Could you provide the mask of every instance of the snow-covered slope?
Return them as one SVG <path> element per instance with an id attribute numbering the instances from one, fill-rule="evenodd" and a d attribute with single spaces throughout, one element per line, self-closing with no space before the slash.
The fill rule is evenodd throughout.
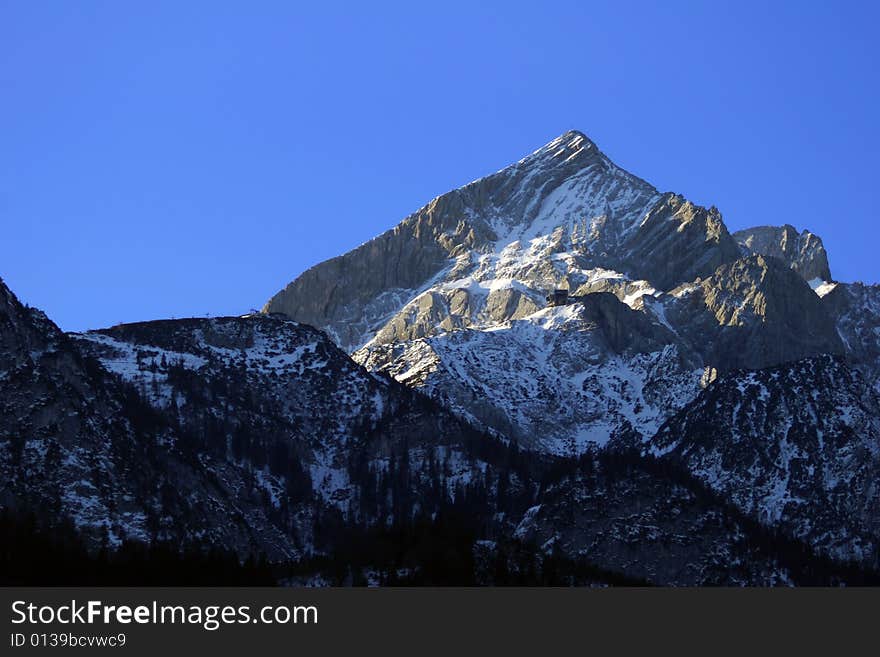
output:
<path id="1" fill-rule="evenodd" d="M 297 554 L 297 543 L 269 519 L 269 507 L 251 495 L 254 477 L 247 469 L 215 457 L 208 449 L 197 453 L 188 436 L 172 422 L 151 413 L 130 390 L 120 387 L 96 361 L 82 355 L 75 344 L 40 312 L 25 309 L 0 282 L 0 340 L 3 346 L 0 374 L 0 509 L 34 513 L 53 526 L 63 520 L 71 522 L 90 545 L 116 548 L 125 540 L 142 542 L 169 541 L 181 547 L 218 545 L 245 555 L 257 550 L 276 558 L 289 558 Z"/>
<path id="2" fill-rule="evenodd" d="M 316 545 L 315 528 L 340 517 L 349 522 L 379 522 L 400 512 L 399 506 L 364 499 L 397 482 L 394 459 L 433 460 L 444 467 L 444 491 L 428 496 L 438 485 L 421 469 L 406 473 L 407 495 L 423 501 L 453 497 L 486 471 L 491 442 L 465 423 L 398 383 L 366 372 L 315 328 L 267 316 L 145 322 L 67 336 L 41 313 L 24 307 L 0 282 L 0 510 L 34 514 L 50 525 L 71 521 L 90 547 L 118 548 L 123 542 L 168 543 L 180 548 L 233 550 L 243 558 L 258 553 L 275 562 L 296 559 L 336 544 Z"/>
<path id="3" fill-rule="evenodd" d="M 615 438 L 628 441 L 648 439 L 671 413 L 689 402 L 699 391 L 703 371 L 680 353 L 668 328 L 625 305 L 609 293 L 594 293 L 571 305 L 542 309 L 522 319 L 507 322 L 486 330 L 458 330 L 400 343 L 371 345 L 353 355 L 368 368 L 385 372 L 407 385 L 419 387 L 470 419 L 505 436 L 516 438 L 522 445 L 559 454 L 577 454 Z"/>
<path id="4" fill-rule="evenodd" d="M 683 464 L 696 477 L 763 523 L 779 528 L 837 558 L 875 561 L 880 539 L 880 403 L 861 375 L 839 358 L 822 356 L 768 369 L 736 372 L 720 377 L 664 426 L 646 448 Z"/>
<path id="5" fill-rule="evenodd" d="M 73 335 L 84 352 L 94 356 L 109 370 L 136 386 L 151 404 L 175 414 L 224 416 L 234 425 L 227 450 L 237 458 L 249 448 L 235 431 L 245 431 L 261 442 L 276 440 L 289 444 L 309 473 L 312 481 L 325 499 L 345 499 L 349 483 L 343 461 L 347 444 L 365 423 L 378 422 L 388 406 L 388 382 L 376 379 L 350 361 L 323 334 L 310 327 L 292 322 L 257 315 L 253 317 L 155 321 L 121 326 L 112 329 Z M 276 490 L 285 487 L 284 479 L 267 469 L 259 481 L 272 499 Z"/>
<path id="6" fill-rule="evenodd" d="M 257 316 L 155 321 L 72 335 L 81 349 L 134 386 L 151 405 L 181 422 L 213 425 L 211 434 L 221 427 L 221 444 L 209 446 L 218 455 L 252 466 L 255 462 L 263 472 L 256 479 L 274 505 L 291 483 L 284 478 L 292 475 L 307 482 L 321 503 L 337 507 L 343 514 L 359 513 L 351 467 L 356 455 L 379 468 L 394 444 L 405 442 L 411 449 L 445 450 L 446 457 L 458 460 L 464 470 L 479 466 L 474 458 L 459 451 L 462 435 L 473 430 L 454 420 L 444 409 L 436 408 L 433 414 L 424 412 L 424 400 L 396 381 L 367 372 L 333 344 L 325 334 L 309 326 L 276 317 Z M 381 431 L 381 440 L 373 442 L 370 437 Z"/>
<path id="7" fill-rule="evenodd" d="M 831 316 L 839 336 L 844 345 L 847 358 L 873 386 L 876 391 L 880 394 L 880 285 L 866 285 L 858 282 L 853 284 L 838 283 L 822 297 L 823 304 Z"/>

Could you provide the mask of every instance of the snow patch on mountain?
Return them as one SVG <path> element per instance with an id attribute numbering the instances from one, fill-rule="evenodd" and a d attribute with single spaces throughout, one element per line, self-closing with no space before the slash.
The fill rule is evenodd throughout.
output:
<path id="1" fill-rule="evenodd" d="M 817 277 L 808 281 L 809 285 L 816 293 L 820 297 L 824 297 L 836 287 L 837 283 L 824 280 L 821 278 Z"/>
<path id="2" fill-rule="evenodd" d="M 593 446 L 602 446 L 614 437 L 641 440 L 651 436 L 672 412 L 688 403 L 698 393 L 702 370 L 684 366 L 675 347 L 670 345 L 649 353 L 610 354 L 579 304 L 544 308 L 522 320 L 503 323 L 488 329 L 455 331 L 403 343 L 371 346 L 354 354 L 355 360 L 374 370 L 386 372 L 399 381 L 420 388 L 468 418 L 503 435 L 512 436 L 530 446 L 560 454 L 578 454 Z"/>

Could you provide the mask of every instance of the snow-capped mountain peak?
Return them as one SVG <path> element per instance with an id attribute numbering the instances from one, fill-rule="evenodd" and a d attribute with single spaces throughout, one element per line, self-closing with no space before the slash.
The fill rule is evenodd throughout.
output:
<path id="1" fill-rule="evenodd" d="M 531 303 L 542 300 L 550 288 L 582 286 L 598 268 L 616 271 L 631 281 L 648 280 L 657 290 L 710 274 L 716 266 L 739 256 L 740 252 L 715 211 L 700 208 L 673 194 L 660 194 L 652 185 L 614 165 L 582 132 L 568 131 L 513 165 L 438 197 L 393 228 L 347 254 L 311 268 L 267 302 L 265 310 L 283 313 L 326 330 L 341 346 L 350 351 L 364 345 L 391 324 L 410 324 L 401 314 L 412 301 L 427 294 L 438 303 L 431 305 L 440 325 L 446 320 L 446 328 L 473 324 L 473 312 L 455 312 L 439 308 L 467 300 L 460 292 L 455 303 L 442 287 L 466 278 L 493 287 L 495 281 L 514 280 L 521 286 L 505 304 L 507 321 L 535 309 Z"/>
<path id="2" fill-rule="evenodd" d="M 662 192 L 616 165 L 584 134 L 572 129 L 511 165 L 437 198 L 387 232 L 343 256 L 315 265 L 272 298 L 265 309 L 322 328 L 360 363 L 427 390 L 480 425 L 549 451 L 583 450 L 591 443 L 647 439 L 665 418 L 695 397 L 707 373 L 743 366 L 758 367 L 823 353 L 841 353 L 841 342 L 807 281 L 815 275 L 831 280 L 820 239 L 807 231 L 799 235 L 792 226 L 759 228 L 730 235 L 717 208 L 703 208 L 678 195 Z M 667 387 L 653 385 L 664 378 Z"/>

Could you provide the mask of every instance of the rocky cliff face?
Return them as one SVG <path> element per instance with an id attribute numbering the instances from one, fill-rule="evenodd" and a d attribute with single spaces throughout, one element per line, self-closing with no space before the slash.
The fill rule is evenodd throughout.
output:
<path id="1" fill-rule="evenodd" d="M 572 131 L 558 138 L 516 164 L 439 197 L 389 231 L 349 253 L 313 267 L 272 298 L 264 308 L 325 329 L 344 348 L 350 351 L 379 336 L 381 341 L 422 336 L 471 324 L 485 309 L 483 290 L 495 293 L 487 314 L 497 322 L 525 315 L 551 289 L 562 284 L 574 288 L 588 281 L 598 268 L 618 270 L 635 280 L 645 279 L 662 289 L 710 273 L 720 264 L 738 258 L 739 249 L 715 210 L 702 209 L 673 194 L 660 194 L 652 186 L 617 167 L 582 134 Z"/>
<path id="2" fill-rule="evenodd" d="M 683 282 L 708 275 L 718 267 L 735 259 L 738 255 L 734 242 L 722 220 L 720 212 L 714 207 L 707 210 L 695 205 L 678 195 L 666 194 L 660 203 L 648 212 L 640 223 L 638 231 L 626 245 L 626 265 L 621 269 L 636 273 L 636 277 L 646 279 L 661 290 L 667 290 Z"/>
<path id="3" fill-rule="evenodd" d="M 693 284 L 680 287 L 663 299 L 665 316 L 680 337 L 699 353 L 703 364 L 721 371 L 740 368 L 761 368 L 825 353 L 842 354 L 844 349 L 831 317 L 823 307 L 822 301 L 798 275 L 783 262 L 772 257 L 749 256 L 718 268 L 710 277 Z"/>
<path id="4" fill-rule="evenodd" d="M 392 230 L 348 254 L 312 268 L 266 304 L 268 309 L 316 324 L 348 350 L 356 347 L 355 360 L 432 393 L 484 427 L 552 450 L 581 449 L 627 434 L 649 438 L 656 425 L 694 397 L 702 372 L 767 366 L 824 353 L 842 354 L 845 348 L 820 298 L 833 284 L 813 291 L 803 278 L 819 270 L 830 281 L 824 249 L 817 237 L 807 232 L 799 236 L 789 226 L 760 228 L 738 234 L 742 248 L 728 232 L 717 208 L 703 209 L 674 194 L 662 194 L 643 181 L 619 169 L 584 136 L 571 131 L 508 168 L 438 198 Z M 569 290 L 573 316 L 546 314 L 544 295 L 555 287 Z M 651 393 L 657 367 L 676 381 L 663 396 Z M 431 266 L 399 265 L 430 253 Z M 602 292 L 615 296 L 618 302 L 603 301 Z M 639 365 L 628 361 L 638 353 Z"/>
<path id="5" fill-rule="evenodd" d="M 827 255 L 821 238 L 805 229 L 799 234 L 793 226 L 786 224 L 782 226 L 764 226 L 751 228 L 734 233 L 733 238 L 748 253 L 774 257 L 782 260 L 807 281 L 815 280 L 828 282 L 832 281 Z"/>

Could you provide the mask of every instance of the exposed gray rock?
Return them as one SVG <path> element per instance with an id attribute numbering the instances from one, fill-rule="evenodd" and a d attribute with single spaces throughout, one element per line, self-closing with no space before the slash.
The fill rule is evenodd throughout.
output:
<path id="1" fill-rule="evenodd" d="M 749 253 L 775 257 L 784 261 L 807 281 L 818 279 L 822 281 L 832 281 L 831 274 L 826 251 L 820 237 L 805 229 L 799 234 L 795 228 L 789 224 L 781 226 L 759 226 L 735 232 L 733 237 L 739 245 Z"/>
<path id="2" fill-rule="evenodd" d="M 602 340 L 603 347 L 615 354 L 652 353 L 674 342 L 674 335 L 665 327 L 652 321 L 645 314 L 632 309 L 610 293 L 594 293 L 581 297 L 576 297 L 571 303 L 580 304 L 584 308 L 583 316 L 586 321 L 594 324 Z"/>
<path id="3" fill-rule="evenodd" d="M 695 205 L 678 195 L 667 194 L 645 217 L 638 230 L 625 245 L 625 264 L 622 270 L 637 272 L 639 277 L 647 279 L 660 289 L 667 290 L 683 282 L 710 275 L 716 268 L 739 257 L 739 249 L 722 221 L 720 212 L 715 208 L 706 209 Z"/>
<path id="4" fill-rule="evenodd" d="M 709 274 L 722 263 L 739 258 L 739 249 L 728 233 L 717 210 L 700 208 L 673 194 L 661 194 L 649 184 L 617 167 L 582 134 L 571 130 L 514 165 L 437 198 L 392 229 L 343 256 L 329 260 L 306 271 L 266 304 L 264 311 L 282 313 L 325 330 L 346 350 L 353 350 L 380 336 L 379 340 L 411 338 L 474 324 L 474 313 L 455 312 L 448 298 L 442 308 L 438 298 L 430 313 L 414 312 L 409 303 L 421 295 L 465 279 L 492 288 L 492 282 L 516 280 L 528 298 L 542 299 L 547 290 L 563 284 L 573 289 L 590 281 L 598 268 L 619 271 L 632 280 L 645 279 L 661 290 Z M 492 298 L 487 317 L 497 322 L 525 316 L 532 307 L 520 303 L 522 296 L 510 291 L 504 304 Z"/>
<path id="5" fill-rule="evenodd" d="M 822 301 L 802 278 L 777 258 L 753 255 L 722 266 L 709 277 L 695 284 L 673 290 L 666 305 L 665 315 L 683 339 L 702 356 L 705 365 L 724 371 L 740 368 L 761 368 L 820 354 L 843 354 L 844 349 L 830 316 L 823 307 Z"/>
<path id="6" fill-rule="evenodd" d="M 371 240 L 353 251 L 310 268 L 270 300 L 264 307 L 265 312 L 281 312 L 298 321 L 325 329 L 342 346 L 357 344 L 367 335 L 378 328 L 377 322 L 397 311 L 412 297 L 412 291 L 423 286 L 433 277 L 454 263 L 455 256 L 495 238 L 488 227 L 478 222 L 469 222 L 461 193 L 453 192 L 436 199 L 394 228 Z"/>

